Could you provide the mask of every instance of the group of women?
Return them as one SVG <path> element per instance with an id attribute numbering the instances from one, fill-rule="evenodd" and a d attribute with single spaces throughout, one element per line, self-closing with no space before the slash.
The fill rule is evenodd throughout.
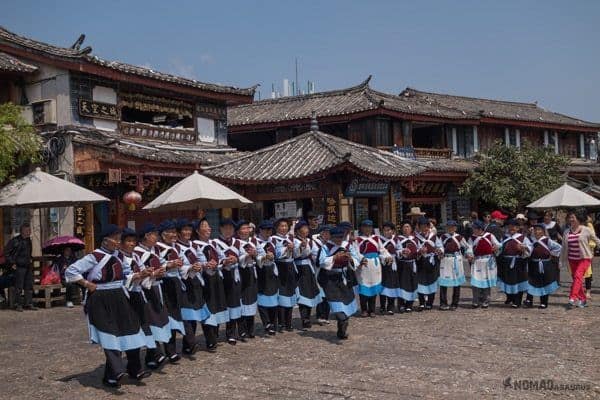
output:
<path id="1" fill-rule="evenodd" d="M 176 363 L 182 359 L 176 341 L 178 333 L 182 338 L 182 353 L 193 354 L 198 351 L 197 328 L 201 325 L 208 352 L 216 351 L 220 325 L 225 325 L 225 339 L 231 345 L 253 339 L 255 314 L 259 313 L 265 336 L 292 330 L 292 309 L 298 306 L 302 330 L 311 329 L 313 307 L 319 324 L 328 324 L 331 316 L 337 321 L 337 338 L 346 340 L 349 318 L 358 312 L 356 294 L 360 300 L 361 317 L 374 317 L 376 298 L 380 297 L 380 312 L 386 314 L 432 309 L 436 292 L 440 289 L 440 310 L 456 310 L 460 297 L 460 287 L 465 281 L 464 258 L 471 264 L 472 307 L 488 308 L 490 288 L 497 285 L 506 293 L 512 306 L 520 306 L 523 292 L 527 292 L 526 304 L 531 304 L 532 296 L 540 296 L 542 309 L 548 306 L 548 297 L 557 287 L 558 266 L 555 258 L 566 250 L 548 238 L 542 225 L 533 226 L 533 238 L 517 232 L 513 221 L 507 221 L 507 236 L 500 242 L 478 221 L 473 222 L 473 237 L 465 238 L 457 233 L 457 222 L 448 220 L 446 232 L 438 236 L 425 217 L 418 219 L 415 229 L 408 221 L 402 224 L 398 233 L 393 223 L 384 223 L 379 234 L 375 233 L 372 220 L 361 221 L 357 235 L 350 223 L 321 227 L 319 232 L 311 236 L 309 224 L 301 220 L 290 227 L 288 220 L 264 221 L 255 229 L 249 222 L 225 219 L 220 222 L 218 237 L 214 238 L 208 221 L 168 220 L 157 226 L 147 222 L 138 232 L 109 225 L 102 230 L 100 247 L 66 268 L 66 280 L 88 289 L 85 307 L 91 341 L 104 349 L 106 364 L 103 383 L 116 388 L 125 374 L 140 381 L 165 362 Z M 576 218 L 567 234 L 569 256 L 584 258 L 590 254 L 570 243 L 579 243 L 596 237 L 577 225 Z M 572 304 L 582 299 L 578 288 L 572 292 Z M 583 270 L 585 263 L 572 262 L 573 271 Z M 139 351 L 146 349 L 143 364 Z M 448 301 L 448 288 L 454 289 Z"/>

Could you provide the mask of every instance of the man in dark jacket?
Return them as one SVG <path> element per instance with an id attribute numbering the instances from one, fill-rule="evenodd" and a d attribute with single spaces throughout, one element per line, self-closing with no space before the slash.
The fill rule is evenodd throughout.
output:
<path id="1" fill-rule="evenodd" d="M 23 311 L 24 308 L 32 310 L 36 310 L 32 303 L 33 287 L 32 252 L 31 229 L 29 224 L 23 224 L 20 229 L 20 235 L 13 238 L 8 242 L 4 250 L 7 265 L 14 270 L 15 294 L 16 297 L 15 306 L 16 311 Z M 24 304 L 21 297 L 21 291 L 24 291 Z"/>

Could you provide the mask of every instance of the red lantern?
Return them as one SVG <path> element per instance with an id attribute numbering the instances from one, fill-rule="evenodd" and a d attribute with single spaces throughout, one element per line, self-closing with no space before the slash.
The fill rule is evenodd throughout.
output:
<path id="1" fill-rule="evenodd" d="M 123 201 L 127 204 L 130 211 L 134 211 L 136 209 L 136 205 L 141 203 L 142 198 L 141 194 L 135 191 L 130 191 L 126 193 L 125 193 L 123 197 Z"/>

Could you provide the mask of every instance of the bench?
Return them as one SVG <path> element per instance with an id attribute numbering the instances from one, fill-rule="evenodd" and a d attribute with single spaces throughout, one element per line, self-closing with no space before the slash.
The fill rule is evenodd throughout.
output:
<path id="1" fill-rule="evenodd" d="M 63 292 L 63 286 L 59 284 L 44 285 L 34 284 L 33 289 L 33 299 L 32 299 L 34 303 L 42 304 L 44 308 L 50 308 L 53 302 L 61 302 L 61 304 L 64 304 L 66 300 L 66 296 Z"/>

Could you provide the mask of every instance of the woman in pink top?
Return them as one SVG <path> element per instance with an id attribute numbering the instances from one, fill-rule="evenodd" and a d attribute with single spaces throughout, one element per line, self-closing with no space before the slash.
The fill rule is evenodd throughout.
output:
<path id="1" fill-rule="evenodd" d="M 573 308 L 578 300 L 578 306 L 582 308 L 586 306 L 586 297 L 583 284 L 585 271 L 590 267 L 593 256 L 593 251 L 590 246 L 590 240 L 600 246 L 600 241 L 592 231 L 585 225 L 587 217 L 586 210 L 579 210 L 568 214 L 568 222 L 570 226 L 563 234 L 563 244 L 561 254 L 561 264 L 570 266 L 573 280 L 570 292 L 568 308 Z"/>

